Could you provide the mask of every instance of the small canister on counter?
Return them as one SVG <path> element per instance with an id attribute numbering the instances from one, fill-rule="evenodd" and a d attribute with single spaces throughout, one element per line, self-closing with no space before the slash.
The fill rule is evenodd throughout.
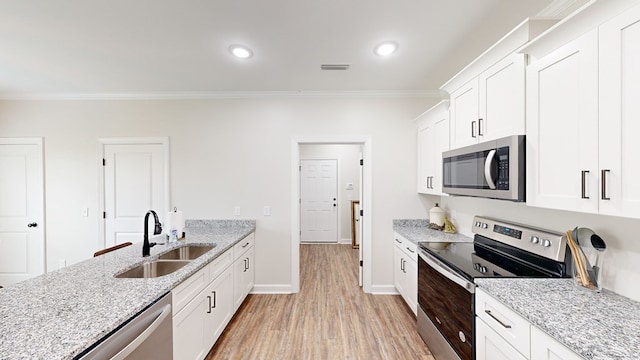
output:
<path id="1" fill-rule="evenodd" d="M 437 202 L 434 207 L 430 209 L 429 214 L 429 228 L 437 230 L 443 230 L 444 226 L 445 212 L 439 206 Z"/>

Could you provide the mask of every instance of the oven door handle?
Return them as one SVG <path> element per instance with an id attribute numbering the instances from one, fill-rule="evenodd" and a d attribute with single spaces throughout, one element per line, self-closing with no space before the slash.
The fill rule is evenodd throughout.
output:
<path id="1" fill-rule="evenodd" d="M 439 273 L 456 284 L 462 287 L 470 293 L 475 293 L 475 284 L 463 278 L 459 275 L 455 273 L 452 269 L 445 264 L 439 260 L 430 255 L 423 250 L 420 250 L 419 256 L 431 267 Z"/>

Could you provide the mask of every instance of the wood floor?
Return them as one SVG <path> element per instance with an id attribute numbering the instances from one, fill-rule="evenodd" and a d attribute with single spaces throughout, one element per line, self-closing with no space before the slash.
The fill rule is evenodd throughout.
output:
<path id="1" fill-rule="evenodd" d="M 269 294 L 249 295 L 213 348 L 205 359 L 415 359 L 433 359 L 427 347 L 417 333 L 415 317 L 399 295 L 376 295 L 364 294 L 358 284 L 357 264 L 358 250 L 353 250 L 350 245 L 301 244 L 300 275 L 301 291 L 296 294 L 275 295 Z"/>

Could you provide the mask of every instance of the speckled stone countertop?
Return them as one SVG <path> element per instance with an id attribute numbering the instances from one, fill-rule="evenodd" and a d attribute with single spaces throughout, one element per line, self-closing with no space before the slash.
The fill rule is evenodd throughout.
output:
<path id="1" fill-rule="evenodd" d="M 151 257 L 142 258 L 142 243 L 136 243 L 131 246 L 115 251 L 0 289 L 0 359 L 71 359 L 96 342 L 184 280 L 255 230 L 255 220 L 186 220 L 186 238 L 174 244 L 158 245 L 151 248 Z M 152 279 L 116 279 L 114 275 L 156 258 L 162 253 L 185 244 L 209 244 L 216 243 L 215 248 L 172 274 Z"/>
<path id="2" fill-rule="evenodd" d="M 408 240 L 416 244 L 419 242 L 473 242 L 473 238 L 468 237 L 460 234 L 448 234 L 443 231 L 435 230 L 429 228 L 429 221 L 425 219 L 398 219 L 393 221 L 393 230 Z"/>
<path id="3" fill-rule="evenodd" d="M 474 280 L 482 289 L 521 315 L 534 325 L 585 358 L 591 360 L 640 359 L 640 303 L 606 290 L 599 293 L 577 287 L 571 279 L 522 279 L 488 278 Z"/>

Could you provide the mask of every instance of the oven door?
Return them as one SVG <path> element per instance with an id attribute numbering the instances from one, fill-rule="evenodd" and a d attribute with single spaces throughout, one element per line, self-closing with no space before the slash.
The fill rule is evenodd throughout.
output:
<path id="1" fill-rule="evenodd" d="M 460 359 L 469 360 L 475 358 L 474 343 L 474 298 L 475 284 L 463 278 L 437 259 L 424 250 L 420 250 L 418 261 L 418 331 L 431 350 L 435 358 L 439 360 Z"/>

